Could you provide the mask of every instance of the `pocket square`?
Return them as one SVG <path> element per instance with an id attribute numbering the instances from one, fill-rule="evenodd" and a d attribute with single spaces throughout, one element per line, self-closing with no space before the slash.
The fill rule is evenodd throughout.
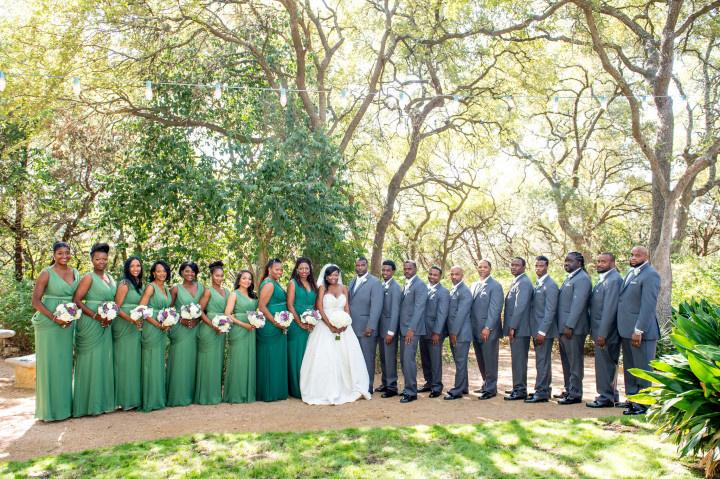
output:
<path id="1" fill-rule="evenodd" d="M 630 284 L 638 284 L 638 282 L 636 281 L 631 281 Z"/>

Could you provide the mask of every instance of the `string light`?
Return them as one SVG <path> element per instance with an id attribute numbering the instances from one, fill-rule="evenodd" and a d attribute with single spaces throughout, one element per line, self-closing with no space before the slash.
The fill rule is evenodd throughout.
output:
<path id="1" fill-rule="evenodd" d="M 214 87 L 214 91 L 213 95 L 214 99 L 218 101 L 221 99 L 222 95 L 222 86 L 220 82 L 216 82 Z"/>
<path id="2" fill-rule="evenodd" d="M 283 87 L 281 87 L 280 90 L 280 103 L 282 107 L 285 107 L 287 104 L 287 90 Z"/>
<path id="3" fill-rule="evenodd" d="M 77 96 L 79 96 L 81 92 L 81 81 L 79 77 L 73 77 L 72 80 L 72 87 L 73 93 Z"/>
<path id="4" fill-rule="evenodd" d="M 153 98 L 152 81 L 146 79 L 145 84 L 145 90 L 144 94 L 145 98 L 147 101 L 151 101 Z"/>
<path id="5" fill-rule="evenodd" d="M 6 87 L 7 81 L 6 82 L 6 77 L 4 72 L 0 71 L 0 92 L 4 91 Z"/>

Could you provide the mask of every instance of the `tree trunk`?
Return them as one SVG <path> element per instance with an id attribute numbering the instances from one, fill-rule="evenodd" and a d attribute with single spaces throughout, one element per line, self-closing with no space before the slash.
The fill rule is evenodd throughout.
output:
<path id="1" fill-rule="evenodd" d="M 675 224 L 675 232 L 672 243 L 671 250 L 671 255 L 675 255 L 681 252 L 683 242 L 687 236 L 687 229 L 689 218 L 689 208 L 694 199 L 693 190 L 694 180 L 683 194 L 680 200 L 677 211 L 677 216 Z"/>
<path id="2" fill-rule="evenodd" d="M 24 218 L 25 206 L 24 187 L 25 179 L 28 163 L 28 153 L 26 148 L 22 148 L 20 154 L 21 168 L 21 172 L 15 188 L 15 200 L 14 237 L 14 276 L 16 281 L 22 281 L 24 272 L 24 251 L 23 246 L 24 232 Z"/>
<path id="3" fill-rule="evenodd" d="M 661 278 L 660 291 L 658 297 L 657 308 L 656 308 L 661 329 L 666 328 L 670 321 L 671 313 L 672 276 L 671 259 L 672 233 L 677 205 L 677 201 L 670 201 L 665 205 L 664 212 L 661 222 L 661 233 L 655 250 L 651 252 L 651 262 L 657 271 Z"/>

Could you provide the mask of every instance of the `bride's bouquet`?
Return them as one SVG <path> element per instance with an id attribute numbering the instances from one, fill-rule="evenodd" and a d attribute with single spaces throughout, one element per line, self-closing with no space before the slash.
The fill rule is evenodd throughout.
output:
<path id="1" fill-rule="evenodd" d="M 75 320 L 79 319 L 82 314 L 81 309 L 74 303 L 62 303 L 55 308 L 54 315 L 56 318 L 66 323 L 70 323 Z"/>
<path id="2" fill-rule="evenodd" d="M 257 329 L 264 327 L 266 321 L 263 313 L 259 311 L 248 311 L 247 316 L 248 322 Z"/>
<path id="3" fill-rule="evenodd" d="M 342 310 L 338 309 L 334 309 L 326 313 L 327 317 L 329 321 L 332 326 L 338 329 L 346 328 L 352 324 L 352 320 L 349 314 Z M 338 342 L 341 338 L 339 334 L 335 334 L 335 340 Z"/>
<path id="4" fill-rule="evenodd" d="M 174 307 L 168 307 L 159 311 L 157 315 L 157 321 L 163 326 L 172 326 L 178 323 L 179 319 L 179 315 Z"/>
<path id="5" fill-rule="evenodd" d="M 115 302 L 109 301 L 101 303 L 97 311 L 98 314 L 102 319 L 110 321 L 114 320 L 118 316 L 119 308 Z"/>
<path id="6" fill-rule="evenodd" d="M 232 320 L 228 316 L 224 315 L 218 315 L 213 318 L 212 323 L 215 327 L 219 329 L 223 333 L 227 333 L 230 329 L 232 324 Z"/>
<path id="7" fill-rule="evenodd" d="M 187 320 L 193 320 L 199 318 L 201 315 L 202 310 L 199 304 L 194 303 L 190 303 L 181 306 L 180 311 L 180 318 Z"/>
<path id="8" fill-rule="evenodd" d="M 283 334 L 287 334 L 287 328 L 293 323 L 293 318 L 292 314 L 288 311 L 282 311 L 274 314 L 274 319 L 278 324 L 279 326 L 283 328 Z"/>
<path id="9" fill-rule="evenodd" d="M 153 313 L 153 309 L 147 306 L 143 305 L 139 305 L 130 311 L 130 317 L 133 321 L 146 320 L 152 317 Z"/>
<path id="10" fill-rule="evenodd" d="M 302 323 L 307 324 L 314 326 L 321 320 L 321 316 L 319 310 L 309 309 L 302 313 L 300 317 Z"/>

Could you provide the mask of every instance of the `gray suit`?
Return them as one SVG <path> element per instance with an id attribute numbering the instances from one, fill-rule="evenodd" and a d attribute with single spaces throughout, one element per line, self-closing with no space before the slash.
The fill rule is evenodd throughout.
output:
<path id="1" fill-rule="evenodd" d="M 535 285 L 531 312 L 531 332 L 533 336 L 535 353 L 536 371 L 536 380 L 533 396 L 539 399 L 549 399 L 551 394 L 552 370 L 552 350 L 554 339 L 558 335 L 556 318 L 557 314 L 557 304 L 559 292 L 558 286 L 550 276 L 546 276 L 541 284 Z M 546 335 L 542 345 L 538 345 L 535 338 L 541 331 Z"/>
<path id="2" fill-rule="evenodd" d="M 383 289 L 379 280 L 368 273 L 355 290 L 355 286 L 358 280 L 357 276 L 352 280 L 348 288 L 350 314 L 352 318 L 352 327 L 359 342 L 364 356 L 369 377 L 369 391 L 373 393 L 373 384 L 375 372 L 375 346 L 377 342 L 378 326 L 383 306 Z M 365 336 L 365 331 L 368 327 L 372 331 L 370 336 Z"/>
<path id="3" fill-rule="evenodd" d="M 456 370 L 454 387 L 449 392 L 450 395 L 459 396 L 468 391 L 468 372 L 467 368 L 469 348 L 473 337 L 470 310 L 472 306 L 472 294 L 464 282 L 461 282 L 453 288 L 454 290 L 450 295 L 447 324 L 448 330 L 448 334 L 457 337 L 456 345 L 451 347 Z"/>
<path id="4" fill-rule="evenodd" d="M 446 323 L 450 298 L 448 290 L 438 282 L 433 291 L 428 287 L 428 292 L 424 318 L 426 334 L 420 342 L 420 353 L 424 379 L 426 387 L 430 387 L 432 392 L 441 392 L 443 388 L 442 379 L 442 352 L 444 339 L 447 335 L 447 327 Z M 438 345 L 432 345 L 432 334 L 437 334 L 441 337 Z"/>
<path id="5" fill-rule="evenodd" d="M 489 275 L 484 284 L 478 282 L 473 285 L 471 292 L 472 296 L 471 317 L 473 340 L 473 346 L 480 371 L 484 381 L 482 391 L 496 395 L 497 389 L 498 363 L 499 357 L 499 340 L 502 336 L 502 328 L 501 315 L 503 304 L 503 290 L 501 285 Z M 486 327 L 491 330 L 487 342 L 481 342 L 481 332 Z"/>
<path id="6" fill-rule="evenodd" d="M 624 362 L 624 372 L 626 396 L 634 394 L 651 385 L 648 381 L 637 378 L 628 372 L 630 368 L 639 368 L 645 370 L 650 370 L 649 362 L 655 357 L 657 342 L 660 336 L 660 331 L 656 313 L 657 299 L 660 287 L 660 278 L 657 272 L 649 263 L 644 263 L 637 275 L 631 270 L 626 277 L 621 288 L 618 303 L 617 322 L 618 332 L 622 340 L 622 347 Z M 632 347 L 631 339 L 635 329 L 643 332 L 640 347 Z"/>
<path id="7" fill-rule="evenodd" d="M 379 323 L 379 328 L 377 341 L 380 353 L 380 358 L 382 375 L 381 380 L 382 385 L 388 392 L 397 392 L 397 365 L 398 333 L 399 317 L 402 292 L 398 283 L 392 278 L 386 286 L 382 285 L 383 291 L 383 307 Z M 391 344 L 385 344 L 385 338 L 389 331 L 394 334 Z"/>
<path id="8" fill-rule="evenodd" d="M 618 299 L 623 280 L 615 268 L 606 273 L 603 279 L 596 284 L 592 292 L 590 304 L 590 312 L 591 332 L 593 339 L 596 343 L 595 350 L 596 387 L 598 395 L 597 400 L 604 403 L 615 402 L 619 400 L 616 384 L 617 370 L 620 352 L 620 340 L 617 330 L 617 313 Z M 606 338 L 606 344 L 603 349 L 596 345 L 598 337 Z"/>
<path id="9" fill-rule="evenodd" d="M 416 360 L 418 343 L 421 337 L 425 335 L 426 331 L 424 316 L 427 298 L 427 285 L 416 275 L 412 280 L 409 287 L 405 287 L 402 294 L 399 319 L 400 333 L 400 345 L 401 367 L 404 378 L 404 386 L 403 395 L 417 396 L 417 367 Z M 405 338 L 410 330 L 413 334 L 410 344 L 405 345 Z"/>
<path id="10" fill-rule="evenodd" d="M 569 399 L 582 399 L 582 384 L 584 373 L 584 342 L 589 330 L 588 302 L 592 288 L 592 283 L 586 271 L 579 269 L 566 279 L 560 289 L 558 301 L 558 332 L 560 336 L 560 350 L 566 391 Z M 573 332 L 571 339 L 567 339 L 563 334 L 565 327 L 571 328 Z"/>
<path id="11" fill-rule="evenodd" d="M 515 329 L 515 338 L 510 342 L 513 383 L 513 393 L 521 395 L 527 395 L 527 370 L 528 356 L 531 332 L 530 326 L 531 308 L 533 293 L 533 286 L 527 275 L 523 273 L 515 278 L 505 298 L 503 334 L 507 337 L 511 329 Z"/>

